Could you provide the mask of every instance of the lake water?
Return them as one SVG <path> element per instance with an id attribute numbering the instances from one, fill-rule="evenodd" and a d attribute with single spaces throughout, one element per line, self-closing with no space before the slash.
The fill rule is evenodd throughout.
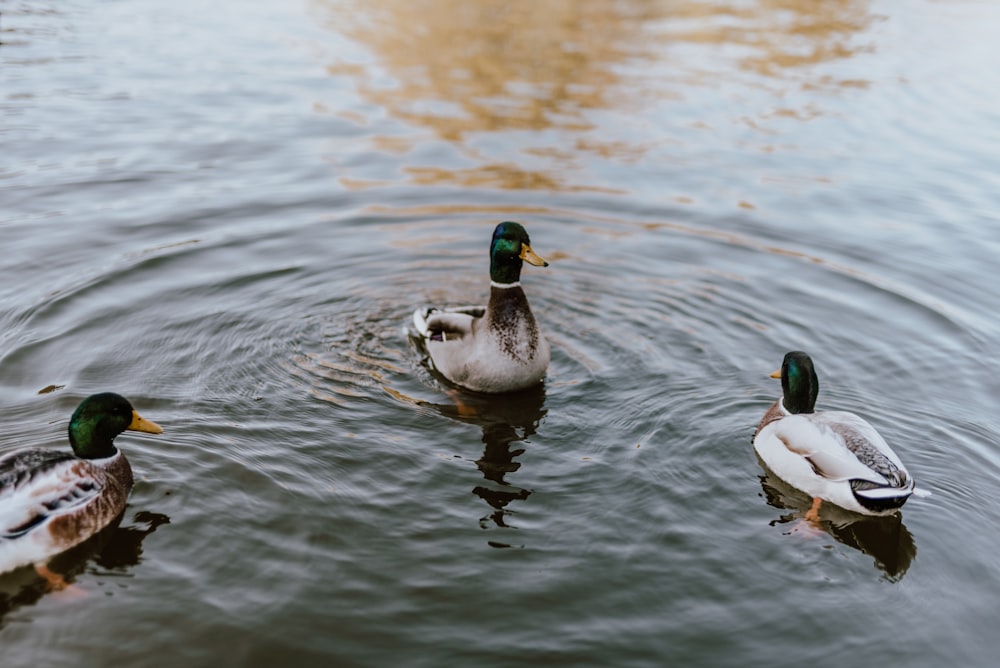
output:
<path id="1" fill-rule="evenodd" d="M 167 431 L 161 437 L 121 436 L 138 480 L 120 525 L 57 561 L 77 590 L 50 594 L 30 568 L 0 577 L 0 643 L 3 666 L 844 666 L 994 666 L 1000 647 L 1000 465 L 999 260 L 1000 250 L 1000 4 L 985 2 L 599 0 L 536 2 L 433 0 L 171 1 L 10 0 L 0 7 L 0 450 L 35 444 L 64 448 L 67 418 L 83 395 L 119 391 Z M 750 447 L 752 429 L 781 389 L 768 375 L 792 348 L 811 352 L 821 378 L 820 406 L 858 411 L 875 424 L 931 497 L 910 499 L 898 517 L 868 521 L 825 507 L 819 527 L 802 520 L 809 500 L 765 476 Z M 433 377 L 403 329 L 420 303 L 477 303 L 488 295 L 488 245 L 495 223 L 522 221 L 549 268 L 526 267 L 521 280 L 554 355 L 540 391 L 495 398 L 463 394 Z"/>

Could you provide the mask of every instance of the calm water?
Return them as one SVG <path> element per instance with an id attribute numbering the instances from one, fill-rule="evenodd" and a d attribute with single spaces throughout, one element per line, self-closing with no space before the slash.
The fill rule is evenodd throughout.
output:
<path id="1" fill-rule="evenodd" d="M 995 665 L 1000 620 L 999 365 L 1000 141 L 999 6 L 985 2 L 724 2 L 388 0 L 200 3 L 184 0 L 9 2 L 0 5 L 0 448 L 65 444 L 66 419 L 81 397 L 98 390 L 118 390 L 168 430 L 161 438 L 121 437 L 139 479 L 121 524 L 58 562 L 80 591 L 48 594 L 29 568 L 0 578 L 0 642 L 4 666 L 500 666 Z M 877 425 L 931 497 L 911 499 L 898 518 L 865 521 L 827 509 L 821 529 L 802 522 L 806 499 L 764 476 L 749 444 L 753 427 L 780 388 L 767 374 L 796 347 L 813 353 L 821 377 L 821 405 L 859 411 Z M 489 232 L 504 218 L 522 221 L 550 268 L 525 268 L 523 285 L 554 350 L 549 377 L 541 391 L 496 399 L 464 395 L 435 380 L 403 332 L 412 308 L 428 301 L 475 303 L 486 298 Z"/>

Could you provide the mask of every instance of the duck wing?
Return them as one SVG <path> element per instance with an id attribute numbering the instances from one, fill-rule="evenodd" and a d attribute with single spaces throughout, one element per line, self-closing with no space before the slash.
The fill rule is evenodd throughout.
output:
<path id="1" fill-rule="evenodd" d="M 104 471 L 70 454 L 42 449 L 29 449 L 12 453 L 0 459 L 0 539 L 13 539 L 22 536 L 56 516 L 85 505 L 100 494 L 104 487 L 105 479 Z"/>
<path id="2" fill-rule="evenodd" d="M 873 426 L 858 416 L 851 413 L 840 411 L 826 411 L 814 414 L 819 423 L 828 426 L 841 442 L 844 448 L 854 456 L 870 473 L 868 477 L 858 476 L 854 477 L 898 488 L 912 486 L 912 482 L 901 461 L 895 453 Z"/>
<path id="3" fill-rule="evenodd" d="M 422 337 L 433 341 L 444 341 L 460 339 L 472 334 L 475 322 L 481 319 L 486 310 L 483 306 L 454 307 L 442 311 L 436 308 L 424 309 L 418 309 L 413 316 L 414 325 Z"/>
<path id="4" fill-rule="evenodd" d="M 803 457 L 809 462 L 816 474 L 833 481 L 864 480 L 880 485 L 896 486 L 893 473 L 900 470 L 882 451 L 882 447 L 891 452 L 879 434 L 865 421 L 848 413 L 833 414 L 823 413 L 789 415 L 776 423 L 775 434 L 789 450 Z"/>

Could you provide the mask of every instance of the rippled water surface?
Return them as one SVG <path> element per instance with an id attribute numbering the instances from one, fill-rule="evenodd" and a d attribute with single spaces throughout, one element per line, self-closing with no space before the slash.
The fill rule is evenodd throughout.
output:
<path id="1" fill-rule="evenodd" d="M 334 0 L 195 3 L 187 0 L 10 2 L 0 5 L 0 447 L 65 446 L 66 421 L 83 395 L 116 390 L 168 430 L 160 437 L 121 436 L 138 480 L 120 525 L 56 561 L 75 589 L 52 594 L 29 568 L 0 577 L 0 640 L 4 666 L 512 666 L 993 665 L 999 650 L 1000 486 L 997 256 L 1000 248 L 999 6 L 986 2 L 582 1 Z M 802 520 L 809 499 L 764 474 L 749 444 L 753 427 L 781 389 L 767 376 L 791 348 L 811 351 L 821 378 L 820 405 L 858 411 L 875 423 L 931 497 L 911 499 L 898 517 L 868 521 L 827 507 L 819 527 Z M 506 218 L 523 222 L 549 268 L 526 267 L 522 283 L 554 352 L 548 377 L 539 391 L 495 398 L 462 393 L 434 377 L 403 330 L 414 307 L 424 303 L 477 303 L 487 296 L 491 228 Z"/>

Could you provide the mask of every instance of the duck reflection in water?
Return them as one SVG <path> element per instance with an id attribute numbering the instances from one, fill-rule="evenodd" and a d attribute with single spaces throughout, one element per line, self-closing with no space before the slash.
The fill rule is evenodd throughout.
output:
<path id="1" fill-rule="evenodd" d="M 454 404 L 431 404 L 443 415 L 462 422 L 479 425 L 482 430 L 483 451 L 476 464 L 486 483 L 475 486 L 472 491 L 490 506 L 490 512 L 479 520 L 480 526 L 487 530 L 493 528 L 516 529 L 508 523 L 508 518 L 515 513 L 509 507 L 513 502 L 526 500 L 531 494 L 530 490 L 515 486 L 506 480 L 506 476 L 519 470 L 522 464 L 515 459 L 525 452 L 524 443 L 534 434 L 546 413 L 544 384 L 516 393 L 498 395 L 479 395 L 457 390 L 448 391 Z M 512 547 L 507 541 L 488 540 L 490 546 L 499 548 Z"/>
<path id="2" fill-rule="evenodd" d="M 818 520 L 810 519 L 811 497 L 792 487 L 773 474 L 758 457 L 758 461 L 764 474 L 760 478 L 762 488 L 768 504 L 776 508 L 792 511 L 772 521 L 771 525 L 790 524 L 789 534 L 800 533 L 802 529 L 825 532 L 841 543 L 872 557 L 876 566 L 890 581 L 898 581 L 904 576 L 916 554 L 916 546 L 912 536 L 903 523 L 900 513 L 884 516 L 865 516 L 842 509 L 828 502 L 820 507 Z"/>
<path id="3" fill-rule="evenodd" d="M 121 523 L 124 513 L 93 537 L 50 560 L 48 564 L 49 569 L 60 574 L 69 584 L 93 562 L 95 574 L 124 573 L 140 562 L 142 553 L 142 541 L 161 525 L 170 523 L 169 517 L 159 513 L 140 511 L 135 514 L 132 524 L 122 528 Z M 23 606 L 33 605 L 52 590 L 50 583 L 38 575 L 32 567 L 26 566 L 0 576 L 0 629 L 7 615 Z M 54 592 L 55 596 L 71 598 L 86 596 L 88 591 L 71 585 L 66 591 Z"/>

